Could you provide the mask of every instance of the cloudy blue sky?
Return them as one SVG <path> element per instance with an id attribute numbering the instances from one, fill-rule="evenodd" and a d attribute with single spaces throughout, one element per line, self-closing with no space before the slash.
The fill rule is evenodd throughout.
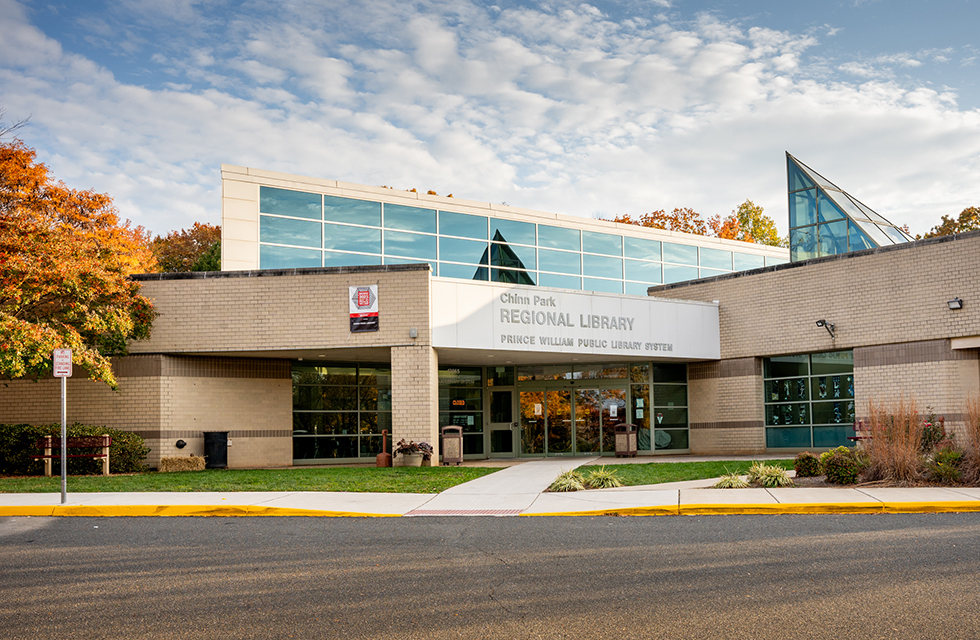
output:
<path id="1" fill-rule="evenodd" d="M 824 2 L 637 0 L 594 2 L 548 2 L 251 0 L 0 0 L 0 101 L 8 123 L 30 116 L 30 124 L 18 133 L 68 186 L 109 192 L 124 216 L 158 234 L 199 221 L 220 222 L 220 163 L 226 163 L 374 185 L 385 184 L 592 218 L 690 206 L 706 216 L 728 213 L 747 197 L 762 205 L 786 234 L 786 149 L 891 220 L 921 234 L 941 217 L 980 203 L 980 67 L 978 3 L 967 0 L 828 0 Z"/>

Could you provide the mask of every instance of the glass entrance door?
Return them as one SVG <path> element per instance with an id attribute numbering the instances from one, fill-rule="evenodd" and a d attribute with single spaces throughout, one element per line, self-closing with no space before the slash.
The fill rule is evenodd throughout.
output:
<path id="1" fill-rule="evenodd" d="M 626 388 L 610 388 L 606 389 L 552 389 L 520 392 L 520 454 L 525 456 L 546 455 L 596 454 L 615 451 L 615 426 L 626 422 Z"/>
<path id="2" fill-rule="evenodd" d="M 518 423 L 514 421 L 513 408 L 515 391 L 511 389 L 490 389 L 489 394 L 489 409 L 490 413 L 489 434 L 490 441 L 489 445 L 490 457 L 516 457 L 520 448 L 517 443 L 518 431 Z"/>

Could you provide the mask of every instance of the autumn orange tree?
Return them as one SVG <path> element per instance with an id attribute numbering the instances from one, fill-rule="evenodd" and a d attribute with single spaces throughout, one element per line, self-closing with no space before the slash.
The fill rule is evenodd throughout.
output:
<path id="1" fill-rule="evenodd" d="M 763 213 L 763 207 L 754 204 L 751 200 L 747 200 L 728 216 L 723 218 L 718 214 L 705 221 L 699 213 L 689 208 L 676 208 L 669 213 L 662 209 L 635 218 L 627 214 L 616 217 L 612 221 L 660 229 L 710 236 L 776 246 L 785 246 L 784 242 L 780 240 L 774 221 Z"/>
<path id="2" fill-rule="evenodd" d="M 165 236 L 158 236 L 153 240 L 152 247 L 160 269 L 164 272 L 215 271 L 220 270 L 220 248 L 221 228 L 217 225 L 195 222 L 191 228 L 178 231 L 172 231 Z"/>
<path id="3" fill-rule="evenodd" d="M 924 237 L 928 238 L 949 235 L 980 229 L 980 207 L 968 207 L 960 213 L 958 217 L 942 216 L 941 223 L 925 234 Z"/>
<path id="4" fill-rule="evenodd" d="M 154 314 L 149 300 L 140 295 L 139 284 L 127 278 L 131 273 L 154 271 L 155 265 L 147 232 L 120 219 L 109 195 L 70 189 L 52 176 L 45 165 L 36 161 L 36 152 L 19 140 L 0 142 L 0 379 L 35 378 L 52 374 L 52 349 L 71 348 L 74 363 L 84 368 L 91 378 L 117 388 L 109 357 L 124 354 L 129 340 L 148 338 Z"/>

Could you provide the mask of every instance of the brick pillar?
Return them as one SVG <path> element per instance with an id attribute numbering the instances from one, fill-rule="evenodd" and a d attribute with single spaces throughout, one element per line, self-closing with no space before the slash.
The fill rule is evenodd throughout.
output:
<path id="1" fill-rule="evenodd" d="M 401 439 L 427 442 L 432 445 L 435 451 L 432 464 L 438 466 L 439 444 L 438 417 L 438 359 L 435 350 L 428 346 L 427 345 L 391 347 L 392 391 L 392 440 L 395 444 Z"/>

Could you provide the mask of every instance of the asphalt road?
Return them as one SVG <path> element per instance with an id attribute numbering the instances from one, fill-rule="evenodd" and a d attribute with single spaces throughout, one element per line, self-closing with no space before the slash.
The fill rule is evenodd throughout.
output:
<path id="1" fill-rule="evenodd" d="M 980 638 L 980 514 L 909 515 L 532 518 L 10 518 L 0 519 L 0 638 L 342 638 L 355 640 L 373 638 L 551 638 L 782 638 Z"/>

